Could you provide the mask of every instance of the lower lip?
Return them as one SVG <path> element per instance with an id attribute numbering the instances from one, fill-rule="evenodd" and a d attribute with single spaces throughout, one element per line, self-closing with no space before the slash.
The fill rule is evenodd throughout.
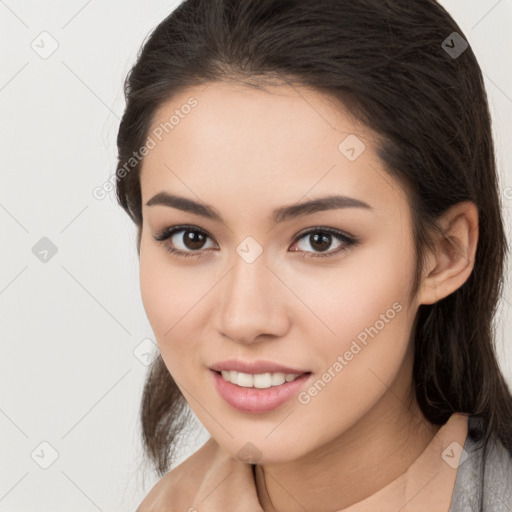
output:
<path id="1" fill-rule="evenodd" d="M 214 380 L 215 387 L 224 400 L 231 406 L 240 411 L 250 413 L 264 413 L 275 409 L 283 404 L 298 393 L 300 389 L 310 377 L 312 373 L 303 374 L 291 382 L 286 382 L 281 385 L 264 389 L 243 387 L 228 382 L 216 371 L 210 370 Z"/>

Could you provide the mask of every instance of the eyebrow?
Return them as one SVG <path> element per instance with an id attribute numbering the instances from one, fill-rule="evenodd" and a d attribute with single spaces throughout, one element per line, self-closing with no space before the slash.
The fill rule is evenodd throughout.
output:
<path id="1" fill-rule="evenodd" d="M 272 220 L 274 224 L 281 223 L 297 217 L 308 215 L 327 210 L 349 208 L 360 208 L 372 210 L 371 206 L 360 200 L 346 196 L 336 195 L 328 195 L 317 199 L 277 208 L 272 213 Z M 146 206 L 161 205 L 192 213 L 214 221 L 224 223 L 223 219 L 216 209 L 209 205 L 195 201 L 190 199 L 165 192 L 160 192 L 147 201 Z"/>

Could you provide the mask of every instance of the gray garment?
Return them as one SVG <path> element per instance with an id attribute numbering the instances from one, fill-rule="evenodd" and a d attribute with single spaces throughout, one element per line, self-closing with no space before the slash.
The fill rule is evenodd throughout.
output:
<path id="1" fill-rule="evenodd" d="M 503 445 L 500 440 L 493 436 L 486 442 L 477 447 L 477 442 L 482 435 L 482 429 L 483 421 L 479 417 L 469 415 L 468 420 L 468 433 L 464 448 L 468 456 L 458 467 L 456 480 L 452 498 L 452 502 L 449 512 L 512 512 L 512 456 Z"/>

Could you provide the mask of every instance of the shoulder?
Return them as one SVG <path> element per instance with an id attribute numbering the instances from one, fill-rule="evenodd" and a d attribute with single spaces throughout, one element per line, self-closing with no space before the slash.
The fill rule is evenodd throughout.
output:
<path id="1" fill-rule="evenodd" d="M 136 512 L 196 512 L 200 510 L 205 512 L 221 510 L 234 503 L 243 504 L 247 511 L 260 511 L 255 488 L 253 484 L 252 468 L 250 464 L 243 463 L 231 457 L 226 451 L 222 449 L 214 439 L 210 439 L 188 458 L 161 478 L 153 487 L 137 508 Z"/>
<path id="2" fill-rule="evenodd" d="M 503 511 L 512 512 L 512 455 L 497 438 L 492 438 L 489 442 L 484 457 L 483 467 L 484 471 L 483 478 L 483 494 L 484 510 L 499 512 Z"/>
<path id="3" fill-rule="evenodd" d="M 460 465 L 458 469 L 450 512 L 456 512 L 470 510 L 481 510 L 485 512 L 512 512 L 512 455 L 497 437 L 491 435 L 486 439 L 482 439 L 483 431 L 483 419 L 470 415 L 468 423 L 468 435 L 464 445 Z"/>

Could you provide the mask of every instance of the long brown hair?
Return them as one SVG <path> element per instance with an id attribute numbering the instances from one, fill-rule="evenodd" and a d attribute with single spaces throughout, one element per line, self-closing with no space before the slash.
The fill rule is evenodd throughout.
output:
<path id="1" fill-rule="evenodd" d="M 139 251 L 142 221 L 139 160 L 130 158 L 145 144 L 156 108 L 190 86 L 234 79 L 253 88 L 272 83 L 304 85 L 338 99 L 355 116 L 379 136 L 378 154 L 390 175 L 403 184 L 410 205 L 417 258 L 417 272 L 412 292 L 417 291 L 426 247 L 432 247 L 431 236 L 438 217 L 456 202 L 474 201 L 479 211 L 479 237 L 473 272 L 463 286 L 435 304 L 419 306 L 413 334 L 415 348 L 414 383 L 416 398 L 423 413 L 430 423 L 443 425 L 454 411 L 480 416 L 486 425 L 486 438 L 494 433 L 512 454 L 512 397 L 495 356 L 493 319 L 501 293 L 507 244 L 503 225 L 489 109 L 481 70 L 463 32 L 446 11 L 432 0 L 186 0 L 158 25 L 145 42 L 125 82 L 126 108 L 118 131 L 117 199 L 138 227 L 138 247 Z M 150 368 L 144 390 L 140 415 L 145 453 L 160 476 L 172 465 L 176 442 L 190 415 L 187 404 L 160 356 Z"/>

